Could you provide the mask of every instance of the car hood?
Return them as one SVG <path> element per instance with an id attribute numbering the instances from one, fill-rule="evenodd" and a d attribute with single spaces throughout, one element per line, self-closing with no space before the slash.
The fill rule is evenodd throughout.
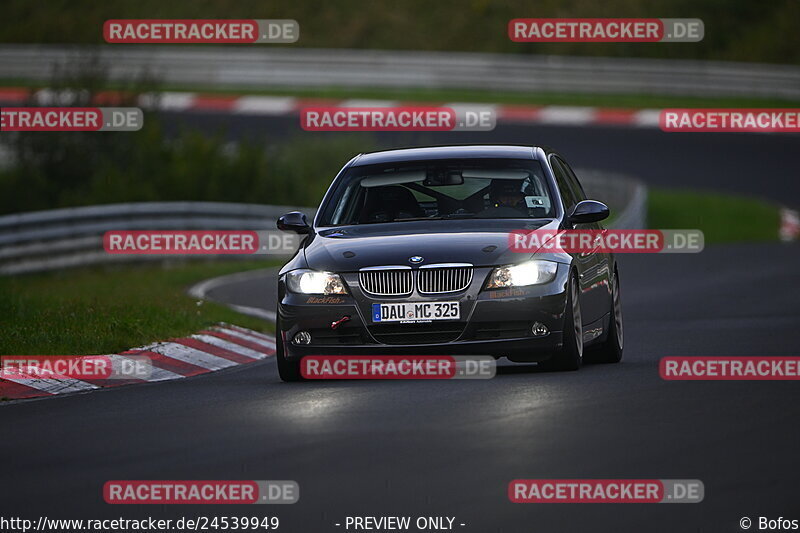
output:
<path id="1" fill-rule="evenodd" d="M 329 228 L 321 228 L 317 234 L 307 240 L 304 246 L 305 260 L 311 269 L 341 272 L 353 272 L 365 267 L 387 265 L 428 265 L 438 263 L 470 263 L 476 266 L 488 266 L 515 263 L 530 257 L 530 253 L 522 254 L 509 250 L 509 233 L 514 230 L 555 229 L 558 222 L 550 219 L 518 220 L 472 220 L 451 221 L 422 221 Z M 412 256 L 422 257 L 422 261 L 416 264 L 409 261 Z"/>

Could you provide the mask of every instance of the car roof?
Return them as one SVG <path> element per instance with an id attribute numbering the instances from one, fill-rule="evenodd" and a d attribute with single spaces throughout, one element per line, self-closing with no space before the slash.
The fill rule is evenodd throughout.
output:
<path id="1" fill-rule="evenodd" d="M 507 145 L 451 145 L 388 150 L 358 155 L 352 162 L 351 166 L 359 166 L 397 162 L 460 158 L 502 158 L 525 159 L 536 159 L 535 152 L 535 147 L 529 146 Z"/>

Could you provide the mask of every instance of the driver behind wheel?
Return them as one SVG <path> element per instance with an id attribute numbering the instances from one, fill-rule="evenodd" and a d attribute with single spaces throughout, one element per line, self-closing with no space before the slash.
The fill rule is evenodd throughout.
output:
<path id="1" fill-rule="evenodd" d="M 490 182 L 489 192 L 490 206 L 482 212 L 477 215 L 480 217 L 485 217 L 489 218 L 494 217 L 507 218 L 523 216 L 527 216 L 525 205 L 525 198 L 522 192 L 522 180 L 494 179 Z"/>
<path id="2" fill-rule="evenodd" d="M 495 179 L 491 181 L 490 190 L 490 199 L 494 208 L 501 207 L 524 208 L 524 196 L 521 191 L 521 180 L 501 180 Z"/>

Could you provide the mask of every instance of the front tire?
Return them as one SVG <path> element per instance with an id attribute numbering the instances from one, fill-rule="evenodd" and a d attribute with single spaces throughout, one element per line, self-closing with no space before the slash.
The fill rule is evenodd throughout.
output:
<path id="1" fill-rule="evenodd" d="M 615 271 L 612 289 L 612 305 L 609 318 L 609 328 L 604 342 L 596 348 L 591 349 L 591 362 L 604 363 L 618 363 L 622 360 L 624 343 L 622 314 L 618 272 Z"/>
<path id="2" fill-rule="evenodd" d="M 300 360 L 292 361 L 286 359 L 285 354 L 285 349 L 283 343 L 283 337 L 280 326 L 280 318 L 278 318 L 276 324 L 276 358 L 279 376 L 283 382 L 295 382 L 303 380 L 300 369 Z"/>
<path id="3" fill-rule="evenodd" d="M 580 291 L 576 275 L 570 275 L 568 286 L 562 335 L 563 337 L 562 348 L 548 360 L 540 363 L 541 367 L 547 370 L 566 371 L 574 371 L 579 369 L 583 361 L 583 343 L 582 320 L 579 295 Z"/>

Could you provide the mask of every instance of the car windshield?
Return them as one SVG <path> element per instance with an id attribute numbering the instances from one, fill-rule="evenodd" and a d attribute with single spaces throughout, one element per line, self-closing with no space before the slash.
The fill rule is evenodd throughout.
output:
<path id="1" fill-rule="evenodd" d="M 466 218 L 500 219 L 519 218 L 553 218 L 553 204 L 551 192 L 539 161 L 532 160 L 500 159 L 477 159 L 473 160 L 440 160 L 351 167 L 338 183 L 322 212 L 319 225 L 330 226 Z"/>

